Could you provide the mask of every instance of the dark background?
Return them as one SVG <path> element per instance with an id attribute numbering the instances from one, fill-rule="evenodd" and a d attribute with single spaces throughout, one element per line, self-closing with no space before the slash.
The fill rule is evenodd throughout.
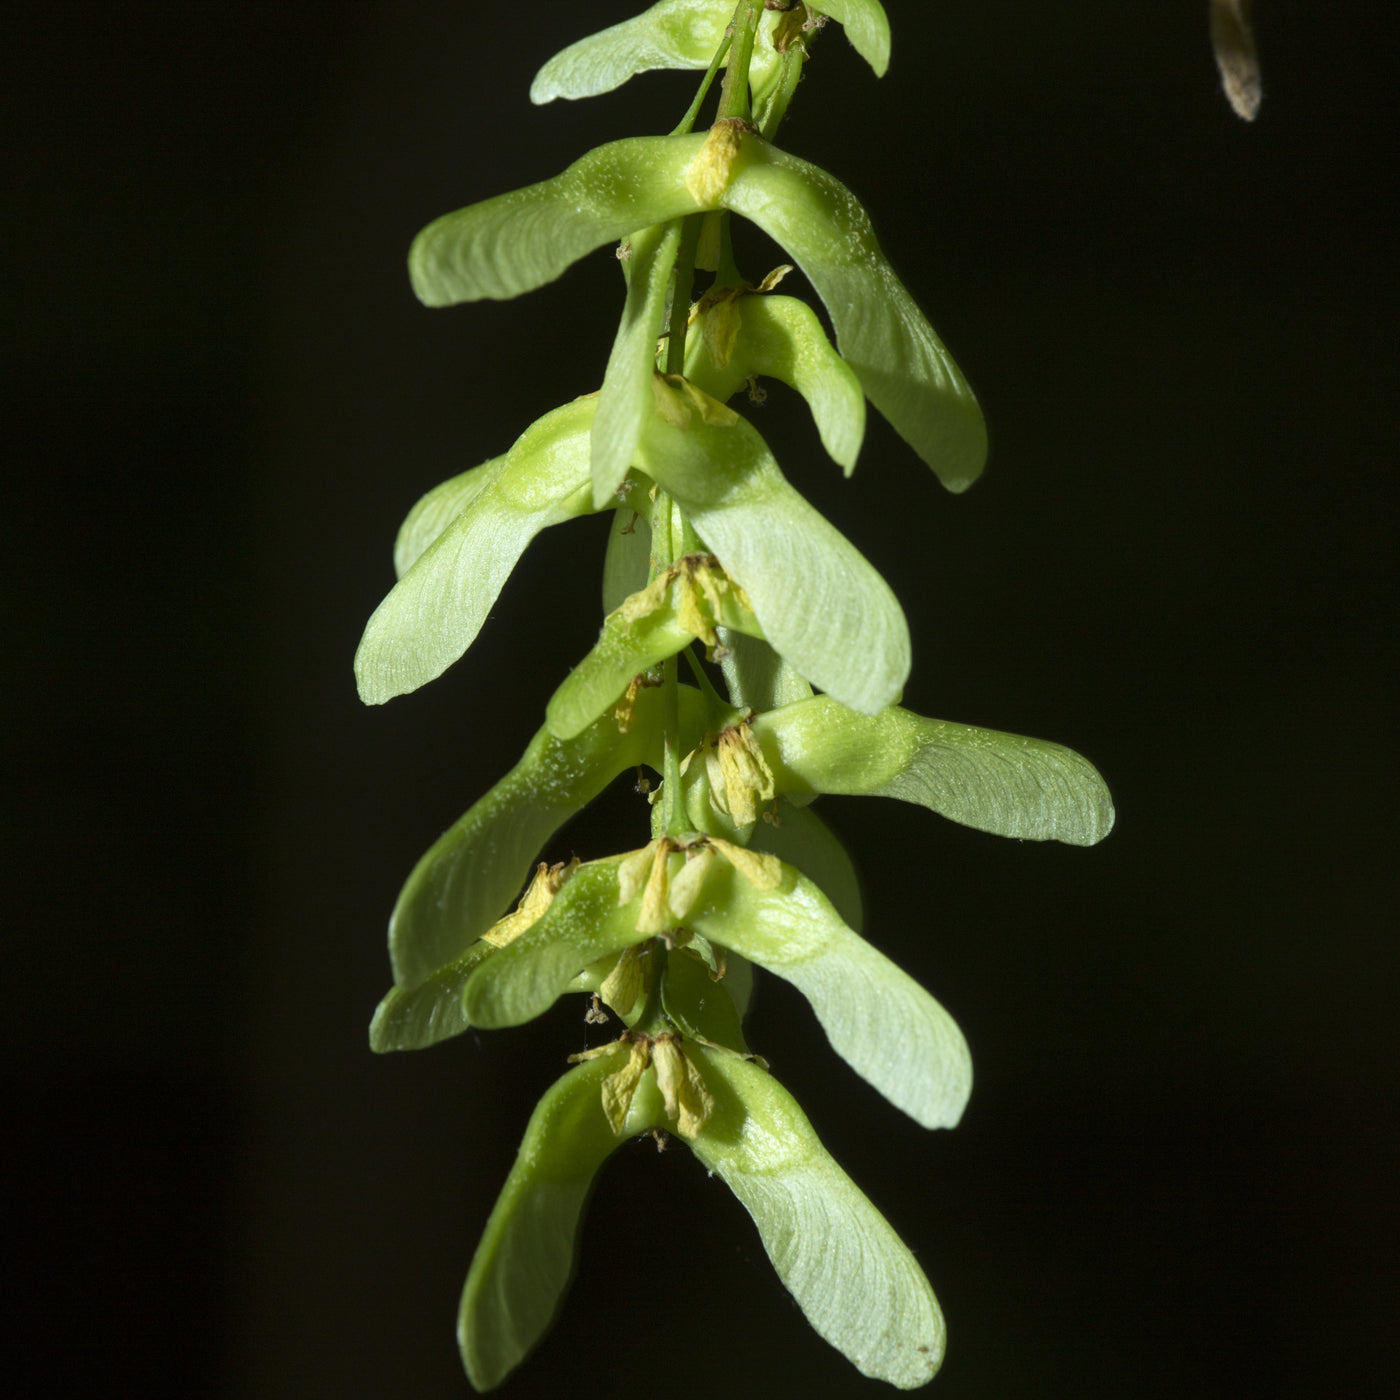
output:
<path id="1" fill-rule="evenodd" d="M 1119 829 L 1092 852 L 996 841 L 891 803 L 827 802 L 868 879 L 868 934 L 954 1011 L 973 1046 L 979 1083 L 956 1132 L 924 1134 L 851 1075 L 789 988 L 764 982 L 750 1031 L 834 1152 L 921 1256 L 950 1317 L 950 1354 L 935 1393 L 958 1397 L 1391 1396 L 1397 1383 L 1394 565 L 1395 393 L 1394 7 L 1266 0 L 1258 8 L 1267 98 L 1252 128 L 1218 94 L 1202 3 L 894 3 L 894 63 L 878 84 L 835 30 L 822 41 L 781 141 L 845 179 L 870 207 L 888 252 L 977 387 L 994 435 L 988 476 L 963 498 L 947 497 L 881 422 L 847 484 L 779 391 L 757 417 L 790 475 L 870 556 L 903 598 L 916 638 L 912 709 L 1066 741 L 1097 762 L 1116 793 Z M 693 80 L 654 74 L 591 103 L 531 108 L 528 79 L 559 46 L 631 11 L 620 5 L 77 3 L 6 5 L 0 75 L 6 173 L 3 509 L 5 830 L 4 1170 L 16 1394 L 450 1397 L 466 1394 L 452 1335 L 458 1287 L 532 1104 L 582 1036 L 575 1004 L 532 1026 L 382 1060 L 368 1054 L 364 1027 L 388 980 L 382 929 L 400 881 L 425 846 L 512 762 L 597 625 L 598 520 L 551 530 L 528 554 L 471 657 L 425 691 L 370 712 L 357 704 L 349 665 L 362 623 L 389 585 L 393 531 L 419 492 L 504 448 L 533 417 L 600 381 L 622 285 L 605 251 L 524 301 L 428 314 L 409 295 L 402 259 L 413 232 L 437 213 L 552 174 L 597 141 L 673 126 Z M 875 1395 L 790 1305 L 741 1209 L 683 1150 L 623 1149 L 602 1176 L 561 1323 L 504 1395 Z M 593 856 L 643 839 L 634 799 L 619 791 L 567 831 L 559 850 Z M 757 277 L 778 257 L 754 242 L 744 264 Z"/>

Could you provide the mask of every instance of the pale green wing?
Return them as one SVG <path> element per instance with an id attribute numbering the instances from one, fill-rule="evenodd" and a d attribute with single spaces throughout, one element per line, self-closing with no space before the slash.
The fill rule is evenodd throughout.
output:
<path id="1" fill-rule="evenodd" d="M 627 501 L 621 504 L 613 515 L 605 557 L 602 587 L 602 601 L 604 614 L 610 613 L 622 605 L 628 597 L 646 587 L 651 574 L 651 510 L 644 491 L 639 492 L 634 488 Z"/>
<path id="2" fill-rule="evenodd" d="M 394 560 L 396 576 L 401 578 L 425 551 L 499 476 L 508 458 L 503 455 L 453 477 L 434 488 L 419 499 L 403 522 L 395 541 Z"/>
<path id="3" fill-rule="evenodd" d="M 887 70 L 890 56 L 891 37 L 888 19 L 880 0 L 823 0 L 815 8 L 836 20 L 842 25 L 851 43 L 879 77 L 883 77 Z"/>
<path id="4" fill-rule="evenodd" d="M 354 661 L 360 697 L 367 704 L 381 703 L 433 680 L 463 655 L 476 637 L 500 591 L 526 547 L 543 528 L 592 511 L 588 480 L 588 435 L 596 401 L 580 400 L 547 414 L 521 436 L 491 480 L 421 554 L 371 616 Z"/>
<path id="5" fill-rule="evenodd" d="M 672 582 L 662 605 L 649 612 L 629 617 L 625 605 L 606 616 L 598 641 L 553 694 L 546 709 L 546 723 L 551 732 L 566 739 L 583 730 L 606 708 L 613 705 L 628 687 L 631 681 L 696 640 L 696 634 L 682 625 L 677 598 L 678 580 Z M 722 596 L 719 617 L 731 631 L 739 627 L 757 631 L 753 615 L 738 602 L 731 590 Z"/>
<path id="6" fill-rule="evenodd" d="M 971 1090 L 972 1066 L 965 1040 L 953 1019 L 921 986 L 847 926 L 815 883 L 786 865 L 779 887 L 763 891 L 718 861 L 686 922 L 696 931 L 786 979 L 806 996 L 836 1052 L 887 1098 L 925 1127 L 952 1127 L 958 1122 Z M 495 958 L 474 976 L 478 979 L 496 963 Z"/>
<path id="7" fill-rule="evenodd" d="M 581 1218 L 595 1175 L 607 1157 L 631 1135 L 664 1124 L 664 1113 L 651 1121 L 635 1107 L 622 1136 L 614 1135 L 602 1108 L 602 1082 L 617 1066 L 617 1054 L 579 1065 L 557 1081 L 541 1099 L 530 1120 L 513 1167 L 489 1219 L 466 1280 L 459 1311 L 458 1338 L 468 1378 L 479 1392 L 494 1388 L 525 1358 L 553 1321 L 572 1274 Z M 658 1095 L 638 1094 L 633 1105 L 659 1107 Z"/>
<path id="8" fill-rule="evenodd" d="M 752 728 L 774 770 L 779 790 L 797 794 L 821 792 L 892 797 L 927 807 L 958 823 L 998 835 L 1087 846 L 1102 840 L 1113 827 L 1114 811 L 1110 791 L 1094 767 L 1077 752 L 1051 742 L 923 717 L 894 706 L 874 716 L 858 716 L 822 696 L 758 716 Z"/>
<path id="9" fill-rule="evenodd" d="M 593 502 L 598 511 L 616 503 L 615 494 L 628 473 L 646 419 L 653 411 L 654 399 L 652 385 L 657 341 L 666 307 L 671 278 L 681 234 L 680 222 L 635 231 L 630 240 L 630 273 L 624 310 L 607 366 L 591 432 L 591 466 Z"/>
<path id="10" fill-rule="evenodd" d="M 754 981 L 752 965 L 745 959 L 732 950 L 727 950 L 727 969 L 723 985 L 729 993 L 741 1022 L 746 1015 L 752 998 Z"/>
<path id="11" fill-rule="evenodd" d="M 673 950 L 668 956 L 661 990 L 662 1004 L 668 1018 L 687 1037 L 721 1045 L 742 1054 L 748 1050 L 741 1028 L 741 1012 L 735 997 L 742 996 L 747 1002 L 747 988 L 730 989 L 728 970 L 722 980 L 716 981 L 702 960 L 681 948 Z M 736 965 L 744 963 L 742 959 L 734 958 Z"/>
<path id="12" fill-rule="evenodd" d="M 719 400 L 726 401 L 752 378 L 771 377 L 786 383 L 806 398 L 826 451 L 849 475 L 853 472 L 865 428 L 865 393 L 856 375 L 831 345 L 816 315 L 807 304 L 795 298 L 772 295 L 748 295 L 739 298 L 733 307 L 717 311 L 720 315 L 738 315 L 741 325 L 730 358 L 724 366 L 717 365 L 704 331 L 706 318 L 716 316 L 717 308 L 707 312 L 692 325 L 687 346 L 686 375 Z"/>
<path id="13" fill-rule="evenodd" d="M 651 936 L 636 931 L 641 893 L 624 904 L 619 904 L 617 861 L 601 861 L 582 865 L 562 886 L 543 915 L 474 971 L 464 989 L 463 1006 L 469 1024 L 486 1030 L 523 1024 L 549 1009 L 583 968 Z"/>
<path id="14" fill-rule="evenodd" d="M 743 145 L 754 148 L 752 159 L 737 173 L 722 201 L 728 209 L 752 220 L 795 258 L 818 292 L 831 317 L 841 355 L 858 376 L 870 400 L 950 490 L 963 490 L 980 474 L 986 457 L 986 427 L 969 385 L 882 252 L 864 209 L 846 187 L 820 168 L 750 138 Z"/>
<path id="15" fill-rule="evenodd" d="M 684 649 L 696 638 L 680 624 L 672 610 L 628 621 L 618 611 L 607 616 L 598 641 L 553 694 L 546 710 L 546 723 L 550 732 L 567 739 L 580 732 L 610 706 L 615 704 L 634 678 Z"/>
<path id="16" fill-rule="evenodd" d="M 831 828 L 808 807 L 795 805 L 788 798 L 778 798 L 776 824 L 764 820 L 754 823 L 748 844 L 751 849 L 771 853 L 811 878 L 830 901 L 839 916 L 852 931 L 859 934 L 863 927 L 863 906 L 858 875 L 849 853 Z"/>
<path id="17" fill-rule="evenodd" d="M 684 427 L 673 427 L 655 415 L 648 423 L 638 454 L 642 469 L 675 498 L 731 577 L 745 590 L 767 640 L 807 680 L 862 713 L 876 713 L 898 697 L 910 669 L 910 640 L 903 612 L 888 585 L 854 546 L 790 486 L 758 433 L 742 418 L 727 425 L 706 423 L 697 415 Z"/>
<path id="18" fill-rule="evenodd" d="M 831 175 L 754 137 L 745 139 L 729 170 L 727 185 L 711 180 L 716 192 L 702 203 L 685 182 L 706 135 L 629 138 L 591 150 L 556 178 L 444 215 L 417 235 L 408 262 L 415 291 L 426 304 L 440 306 L 479 299 L 512 297 L 554 280 L 576 259 L 635 230 L 706 209 L 727 208 L 752 220 L 796 258 L 825 303 L 837 333 L 839 350 L 878 409 L 951 490 L 964 490 L 980 472 L 986 456 L 986 427 L 968 384 L 884 256 L 865 212 L 851 192 Z"/>
<path id="19" fill-rule="evenodd" d="M 764 711 L 811 697 L 812 689 L 806 680 L 775 652 L 769 642 L 727 630 L 720 633 L 721 643 L 729 654 L 720 659 L 721 668 L 734 707 Z"/>
<path id="20" fill-rule="evenodd" d="M 714 1112 L 688 1144 L 702 1164 L 726 1183 L 751 1216 L 776 1271 L 816 1331 L 866 1375 L 908 1390 L 928 1383 L 939 1368 L 945 1349 L 945 1328 L 937 1300 L 925 1274 L 893 1229 L 826 1151 L 797 1103 L 767 1071 L 741 1058 L 687 1046 L 715 1101 Z"/>
<path id="21" fill-rule="evenodd" d="M 625 770 L 645 763 L 659 767 L 661 691 L 641 691 L 629 732 L 621 733 L 612 715 L 606 715 L 571 740 L 561 740 L 541 728 L 516 766 L 469 809 L 422 857 L 400 893 L 389 926 L 389 947 L 396 985 L 414 988 L 459 957 L 514 901 L 546 841 L 573 815 Z M 691 687 L 680 687 L 682 734 L 699 736 L 704 724 L 702 700 Z"/>
<path id="22" fill-rule="evenodd" d="M 674 137 L 635 137 L 613 142 L 588 152 L 552 179 L 495 197 L 438 218 L 418 234 L 409 252 L 409 273 L 415 293 L 428 306 L 443 306 L 485 298 L 508 299 L 550 282 L 588 252 L 647 227 L 696 211 L 698 205 L 683 183 L 686 169 L 706 138 L 700 134 Z"/>
<path id="23" fill-rule="evenodd" d="M 425 1048 L 461 1033 L 469 1027 L 462 1004 L 462 994 L 467 980 L 478 965 L 495 950 L 490 943 L 478 941 L 460 958 L 437 971 L 424 982 L 412 988 L 394 987 L 381 1001 L 371 1022 L 369 1037 L 371 1049 L 377 1053 Z"/>
<path id="24" fill-rule="evenodd" d="M 542 105 L 558 98 L 579 99 L 611 91 L 639 73 L 659 69 L 706 70 L 723 38 L 734 9 L 710 0 L 661 0 L 642 14 L 582 39 L 555 55 L 540 70 L 530 88 L 531 102 Z M 777 59 L 770 40 L 765 42 L 778 16 L 770 11 L 762 16 L 750 68 L 751 82 L 761 83 Z"/>

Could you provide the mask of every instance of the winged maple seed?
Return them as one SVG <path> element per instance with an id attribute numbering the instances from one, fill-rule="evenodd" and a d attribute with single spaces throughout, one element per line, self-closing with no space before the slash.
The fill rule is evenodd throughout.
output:
<path id="1" fill-rule="evenodd" d="M 810 805 L 825 794 L 890 796 L 988 833 L 1090 845 L 1112 828 L 1113 803 L 1090 763 L 1056 744 L 918 716 L 898 705 L 913 659 L 904 611 L 875 567 L 787 481 L 772 450 L 731 400 L 786 384 L 806 401 L 826 452 L 850 475 L 863 442 L 868 399 L 950 491 L 963 491 L 982 471 L 987 432 L 966 380 L 885 257 L 863 208 L 836 177 L 783 151 L 774 140 L 828 16 L 879 75 L 889 65 L 889 24 L 878 0 L 838 0 L 768 9 L 757 0 L 661 0 L 643 13 L 570 46 L 543 67 L 530 92 L 537 103 L 604 92 L 651 66 L 701 72 L 698 96 L 671 135 L 625 138 L 588 152 L 554 178 L 444 215 L 413 241 L 409 277 L 428 306 L 514 297 L 553 280 L 590 252 L 617 246 L 627 292 L 600 389 L 545 414 L 500 455 L 434 488 L 408 514 L 395 545 L 396 583 L 370 620 L 355 660 L 361 697 L 377 704 L 425 685 L 468 653 L 519 559 L 537 536 L 562 549 L 555 525 L 596 512 L 612 512 L 599 638 L 548 700 L 543 725 L 520 760 L 431 847 L 408 878 L 389 923 L 394 983 L 370 1025 L 374 1050 L 423 1048 L 467 1030 L 522 1025 L 573 992 L 586 997 L 585 1025 L 621 1020 L 620 1038 L 580 1054 L 538 1103 L 466 1277 L 457 1332 L 467 1376 L 479 1390 L 500 1384 L 548 1329 L 572 1272 L 580 1217 L 599 1166 L 627 1139 L 673 1133 L 747 1208 L 778 1274 L 815 1329 L 865 1374 L 907 1389 L 931 1380 L 944 1355 L 943 1318 L 927 1278 L 906 1246 L 821 1145 L 804 1114 L 746 1043 L 743 1022 L 756 969 L 784 978 L 803 994 L 840 1058 L 896 1107 L 927 1128 L 956 1125 L 972 1090 L 968 1045 L 948 1011 L 862 935 L 859 884 L 849 857 Z M 631 770 L 649 840 L 619 839 L 620 853 L 550 862 L 541 855 L 573 814 Z M 793 258 L 755 285 L 738 269 L 730 230 L 749 219 Z M 811 305 L 773 290 L 796 264 L 824 303 L 833 336 Z M 715 82 L 721 90 L 706 131 L 692 130 Z"/>

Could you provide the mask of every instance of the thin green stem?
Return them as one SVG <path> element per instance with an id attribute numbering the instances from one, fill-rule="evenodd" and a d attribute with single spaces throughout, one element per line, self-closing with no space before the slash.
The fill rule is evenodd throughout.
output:
<path id="1" fill-rule="evenodd" d="M 706 553 L 706 547 L 687 516 L 681 513 L 681 539 L 680 552 L 682 556 Z"/>
<path id="2" fill-rule="evenodd" d="M 709 65 L 689 109 L 673 131 L 671 135 L 682 135 L 690 133 L 715 77 L 730 48 L 732 40 L 732 29 L 728 29 Z"/>
<path id="3" fill-rule="evenodd" d="M 750 106 L 748 73 L 761 6 L 758 0 L 739 0 L 726 39 L 717 50 L 696 98 L 676 132 L 689 132 L 713 77 L 727 52 L 729 61 L 721 91 L 717 120 L 748 117 Z M 681 793 L 678 667 L 674 655 L 663 663 L 663 753 L 661 830 L 664 835 L 680 835 L 689 827 Z M 694 280 L 696 252 L 703 215 L 690 215 L 683 221 L 680 244 L 675 264 L 667 338 L 666 373 L 678 375 L 684 373 L 687 325 Z M 676 551 L 673 503 L 663 494 L 658 494 L 653 511 L 653 569 L 658 572 L 675 561 Z M 682 516 L 682 551 L 698 538 Z M 733 270 L 732 253 L 727 253 L 728 267 Z M 659 536 L 664 526 L 664 547 Z"/>
<path id="4" fill-rule="evenodd" d="M 676 657 L 672 656 L 663 663 L 663 750 L 662 823 L 664 834 L 672 836 L 680 835 L 689 829 L 682 800 L 680 767 L 681 757 L 681 739 L 679 731 L 679 693 Z"/>
<path id="5" fill-rule="evenodd" d="M 631 1027 L 632 1035 L 656 1035 L 670 1029 L 670 1022 L 664 1011 L 663 998 L 663 986 L 667 965 L 668 949 L 663 939 L 655 938 L 648 951 L 646 970 L 646 1000 L 640 1014 Z"/>
<path id="6" fill-rule="evenodd" d="M 737 266 L 733 249 L 731 230 L 731 215 L 727 210 L 718 216 L 720 220 L 720 249 L 717 269 L 712 289 L 744 285 L 744 278 Z"/>
<path id="7" fill-rule="evenodd" d="M 721 91 L 717 120 L 748 117 L 750 109 L 748 74 L 758 19 L 762 12 L 761 0 L 738 0 L 731 23 L 733 37 L 728 64 Z"/>
<path id="8" fill-rule="evenodd" d="M 698 687 L 710 703 L 711 707 L 720 707 L 730 710 L 734 708 L 729 702 L 719 695 L 710 678 L 691 647 L 687 647 L 681 654 L 686 661 Z"/>
<path id="9" fill-rule="evenodd" d="M 651 540 L 649 582 L 671 566 L 675 559 L 672 519 L 672 501 L 668 494 L 658 489 L 651 505 Z"/>
<path id="10" fill-rule="evenodd" d="M 676 835 L 688 830 L 681 795 L 681 745 L 678 671 L 676 659 L 673 655 L 662 664 L 662 717 L 663 743 L 661 803 L 652 808 L 652 835 Z M 658 491 L 652 506 L 651 578 L 655 578 L 675 563 L 680 554 L 676 537 L 676 508 L 670 496 L 664 492 Z"/>
<path id="11" fill-rule="evenodd" d="M 680 246 L 676 257 L 667 342 L 666 373 L 681 374 L 684 370 L 687 330 L 695 268 L 695 257 L 704 215 L 694 214 L 683 219 Z"/>
<path id="12" fill-rule="evenodd" d="M 796 92 L 811 45 L 821 33 L 820 27 L 805 33 L 801 43 L 792 43 L 783 53 L 778 77 L 770 96 L 766 97 L 757 114 L 761 134 L 766 141 L 772 141 L 792 99 Z"/>

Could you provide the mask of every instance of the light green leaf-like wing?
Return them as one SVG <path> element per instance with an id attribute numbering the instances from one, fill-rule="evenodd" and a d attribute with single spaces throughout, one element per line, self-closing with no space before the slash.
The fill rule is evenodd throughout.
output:
<path id="1" fill-rule="evenodd" d="M 463 994 L 464 1013 L 470 1025 L 485 1029 L 498 1029 L 524 1024 L 545 1012 L 564 994 L 581 989 L 579 974 L 652 936 L 637 929 L 643 893 L 619 903 L 619 858 L 586 863 L 564 883 L 542 916 L 472 972 Z M 710 983 L 717 1000 L 701 1024 L 687 1027 L 737 1048 L 743 1048 L 742 1036 L 733 1034 L 746 1010 L 752 990 L 752 970 L 743 956 L 733 956 L 722 983 Z M 668 960 L 668 974 L 683 980 L 703 965 L 677 950 Z"/>
<path id="2" fill-rule="evenodd" d="M 696 933 L 789 981 L 807 998 L 837 1053 L 889 1100 L 927 1128 L 955 1125 L 971 1090 L 971 1059 L 964 1039 L 950 1016 L 921 986 L 845 925 L 816 884 L 786 865 L 778 888 L 760 891 L 722 859 L 714 862 L 683 922 Z M 642 893 L 620 904 L 617 860 L 585 864 L 565 883 L 541 918 L 476 968 L 465 985 L 463 1004 L 468 1023 L 486 1030 L 522 1024 L 548 1011 L 582 969 L 649 937 L 637 929 Z"/>
<path id="3" fill-rule="evenodd" d="M 736 707 L 764 711 L 811 697 L 812 689 L 809 683 L 774 651 L 769 642 L 726 631 L 720 633 L 720 641 L 730 654 L 721 659 L 721 667 L 731 699 Z"/>
<path id="4" fill-rule="evenodd" d="M 831 345 L 814 311 L 800 299 L 773 295 L 741 296 L 735 309 L 742 323 L 729 363 L 717 368 L 704 335 L 704 318 L 716 314 L 713 309 L 693 323 L 687 345 L 686 375 L 716 398 L 725 402 L 753 377 L 773 377 L 787 384 L 806 398 L 826 450 L 849 477 L 854 468 L 865 428 L 865 395 L 859 379 Z"/>
<path id="5" fill-rule="evenodd" d="M 857 51 L 871 66 L 877 77 L 883 77 L 888 69 L 891 41 L 889 22 L 883 7 L 878 0 L 823 0 L 813 7 L 837 20 L 843 27 L 850 41 Z"/>
<path id="6" fill-rule="evenodd" d="M 962 491 L 979 475 L 985 462 L 987 441 L 984 420 L 969 385 L 885 257 L 862 206 L 845 186 L 820 168 L 750 138 L 744 144 L 756 147 L 754 160 L 737 175 L 724 198 L 725 207 L 751 220 L 794 256 L 818 292 L 831 317 L 841 355 L 856 374 L 871 401 L 949 490 Z"/>
<path id="7" fill-rule="evenodd" d="M 1109 789 L 1093 766 L 1075 751 L 1047 741 L 923 717 L 894 706 L 874 716 L 856 716 L 823 696 L 756 717 L 752 729 L 773 769 L 780 792 L 888 796 L 921 805 L 964 825 L 1003 836 L 1089 846 L 1103 839 L 1113 827 L 1114 811 Z"/>
<path id="8" fill-rule="evenodd" d="M 609 359 L 591 431 L 591 467 L 594 509 L 616 505 L 615 493 L 628 473 L 644 423 L 654 410 L 652 382 L 657 341 L 681 234 L 680 222 L 640 230 L 631 236 L 630 276 L 624 310 Z"/>
<path id="9" fill-rule="evenodd" d="M 686 923 L 696 931 L 784 978 L 805 995 L 835 1050 L 864 1079 L 925 1128 L 950 1127 L 958 1123 L 971 1091 L 972 1065 L 966 1042 L 952 1017 L 919 984 L 847 926 L 815 883 L 786 865 L 780 886 L 772 890 L 759 890 L 718 861 Z M 495 964 L 494 958 L 474 981 Z"/>
<path id="10" fill-rule="evenodd" d="M 729 985 L 729 972 L 721 981 L 715 981 L 703 961 L 678 948 L 669 954 L 661 990 L 663 1008 L 672 1022 L 685 1036 L 719 1044 L 737 1052 L 746 1053 L 748 1049 L 740 1024 L 742 1012 Z M 738 994 L 743 996 L 747 989 L 739 987 Z M 736 965 L 743 964 L 743 959 L 734 958 Z"/>
<path id="11" fill-rule="evenodd" d="M 635 137 L 609 143 L 586 153 L 555 178 L 482 201 L 436 219 L 417 235 L 409 252 L 409 272 L 415 294 L 428 306 L 444 306 L 486 298 L 508 299 L 549 283 L 585 254 L 641 229 L 697 211 L 696 199 L 685 189 L 684 171 L 705 139 L 702 134 L 676 137 Z"/>
<path id="12" fill-rule="evenodd" d="M 639 492 L 634 487 L 626 502 L 622 503 L 613 516 L 605 558 L 602 586 L 603 614 L 610 613 L 622 605 L 628 597 L 646 587 L 651 574 L 651 509 L 644 490 Z"/>
<path id="13" fill-rule="evenodd" d="M 585 967 L 651 936 L 637 931 L 641 894 L 619 905 L 617 860 L 589 862 L 578 869 L 562 886 L 542 916 L 473 971 L 464 989 L 463 1006 L 470 1025 L 493 1030 L 523 1024 L 547 1011 Z"/>
<path id="14" fill-rule="evenodd" d="M 579 99 L 611 91 L 639 73 L 659 69 L 706 70 L 723 37 L 733 10 L 711 0 L 661 0 L 642 14 L 582 39 L 555 55 L 540 70 L 530 88 L 530 100 L 538 105 L 560 98 Z M 778 59 L 769 37 L 778 15 L 769 11 L 762 16 L 750 68 L 751 82 L 761 84 Z"/>
<path id="15" fill-rule="evenodd" d="M 377 1053 L 425 1048 L 460 1034 L 469 1027 L 462 1005 L 462 995 L 466 982 L 477 966 L 495 950 L 492 944 L 478 940 L 462 957 L 431 975 L 427 980 L 412 988 L 394 987 L 381 1001 L 371 1022 L 369 1037 L 371 1049 Z"/>
<path id="16" fill-rule="evenodd" d="M 810 877 L 830 901 L 842 921 L 858 935 L 863 929 L 863 903 L 856 869 L 846 848 L 829 826 L 808 807 L 795 805 L 788 798 L 779 798 L 777 806 L 778 821 L 775 825 L 763 820 L 755 823 L 748 843 L 751 849 L 770 853 Z"/>
<path id="17" fill-rule="evenodd" d="M 744 139 L 725 188 L 703 204 L 686 187 L 686 173 L 707 138 L 690 136 L 631 138 L 596 148 L 555 178 L 440 217 L 419 234 L 410 252 L 410 273 L 416 293 L 428 306 L 513 296 L 550 282 L 585 253 L 643 227 L 705 209 L 726 208 L 750 219 L 792 254 L 821 296 L 836 329 L 838 348 L 874 404 L 950 490 L 964 490 L 981 471 L 986 456 L 986 431 L 980 410 L 963 376 L 885 258 L 863 209 L 849 190 L 831 175 L 752 136 Z"/>
<path id="18" fill-rule="evenodd" d="M 443 482 L 419 499 L 403 522 L 395 541 L 394 560 L 396 577 L 401 578 L 431 544 L 465 512 L 479 496 L 497 480 L 505 466 L 508 457 L 502 455 Z"/>
<path id="19" fill-rule="evenodd" d="M 468 1378 L 478 1391 L 492 1390 L 524 1359 L 552 1323 L 572 1274 L 580 1220 L 595 1176 L 607 1157 L 632 1135 L 665 1124 L 658 1094 L 637 1094 L 623 1135 L 614 1136 L 601 1105 L 602 1082 L 618 1065 L 618 1054 L 578 1065 L 548 1089 L 531 1116 L 513 1168 L 490 1216 L 468 1274 L 459 1309 L 458 1339 Z"/>
<path id="20" fill-rule="evenodd" d="M 623 735 L 611 715 L 604 716 L 572 740 L 562 741 L 541 728 L 516 766 L 480 799 L 424 854 L 402 889 L 389 923 L 389 947 L 396 985 L 415 988 L 462 955 L 516 898 L 542 847 L 565 822 L 626 769 L 642 764 L 660 765 L 661 691 L 655 690 L 640 693 L 631 729 Z M 692 687 L 682 686 L 680 692 L 682 732 L 692 744 L 704 728 L 703 700 Z"/>
<path id="21" fill-rule="evenodd" d="M 776 1271 L 817 1332 L 865 1374 L 906 1390 L 926 1384 L 940 1368 L 945 1348 L 945 1329 L 939 1305 L 925 1274 L 893 1229 L 826 1151 L 799 1106 L 772 1076 L 751 1062 L 696 1047 L 692 1052 L 715 1102 L 714 1112 L 688 1144 L 702 1164 L 725 1182 L 752 1217 Z"/>
<path id="22" fill-rule="evenodd" d="M 588 480 L 588 437 L 596 401 L 585 398 L 553 411 L 530 427 L 501 462 L 476 469 L 488 477 L 453 521 L 419 555 L 369 620 L 354 661 L 359 691 L 364 703 L 378 704 L 427 684 L 460 658 L 475 639 L 508 576 L 535 535 L 548 526 L 592 511 Z"/>
<path id="23" fill-rule="evenodd" d="M 750 963 L 732 950 L 726 950 L 727 969 L 723 984 L 730 995 L 740 1021 L 746 1016 L 752 997 L 754 982 L 753 968 Z"/>
<path id="24" fill-rule="evenodd" d="M 661 607 L 640 616 L 629 617 L 625 605 L 606 616 L 598 641 L 553 694 L 546 709 L 546 724 L 550 731 L 565 740 L 580 732 L 622 695 L 633 679 L 694 642 L 696 635 L 682 624 L 679 596 L 682 579 L 672 579 Z M 731 590 L 722 595 L 719 618 L 731 629 L 759 630 L 752 614 L 742 607 Z"/>
<path id="25" fill-rule="evenodd" d="M 758 433 L 742 418 L 729 425 L 707 424 L 697 416 L 684 428 L 673 427 L 655 415 L 648 423 L 637 455 L 640 468 L 673 496 L 729 574 L 746 591 L 767 641 L 806 679 L 854 709 L 874 714 L 897 698 L 908 675 L 911 658 L 907 624 L 895 594 L 866 559 L 789 484 Z"/>

